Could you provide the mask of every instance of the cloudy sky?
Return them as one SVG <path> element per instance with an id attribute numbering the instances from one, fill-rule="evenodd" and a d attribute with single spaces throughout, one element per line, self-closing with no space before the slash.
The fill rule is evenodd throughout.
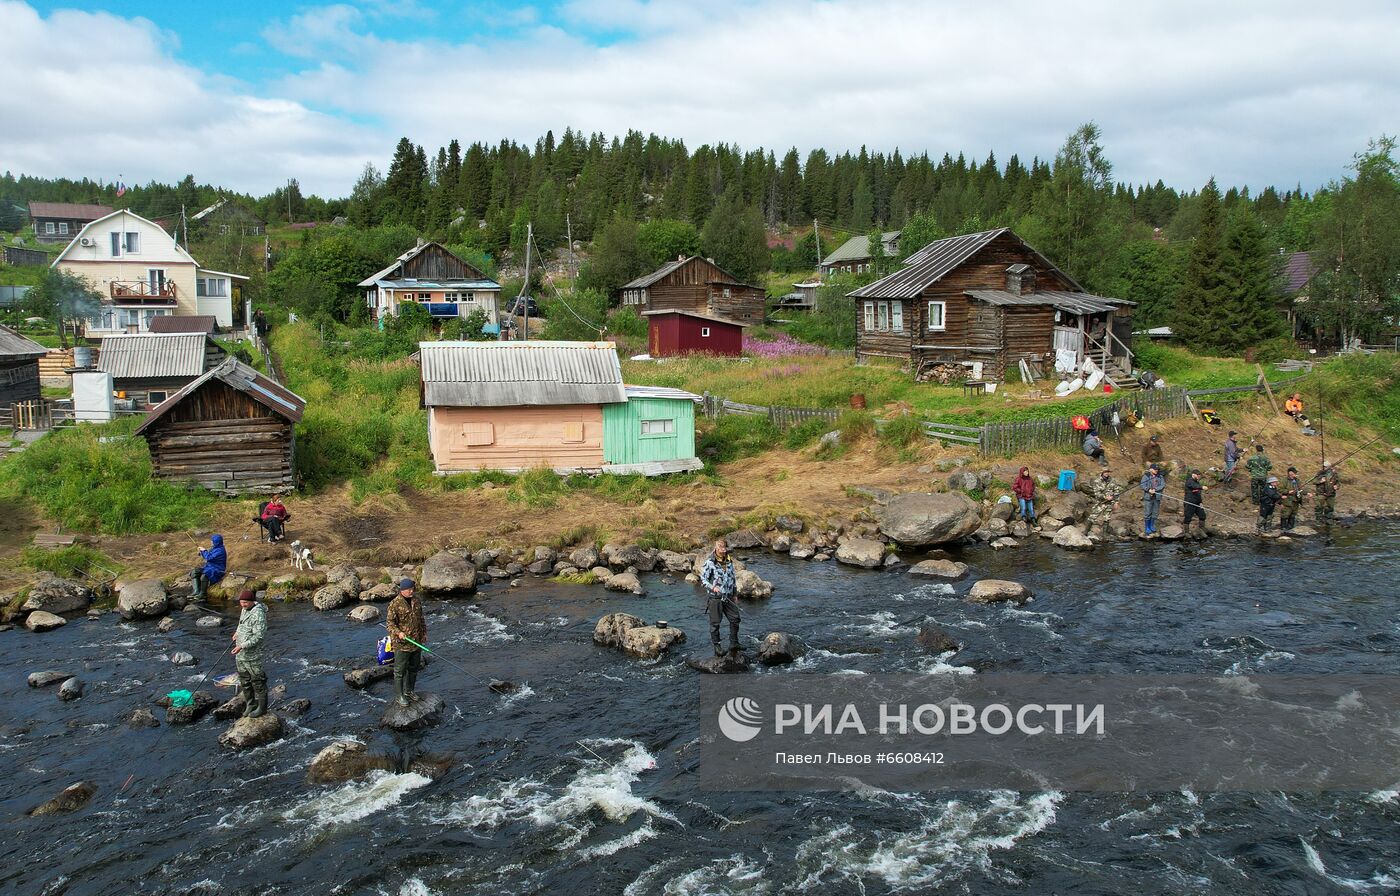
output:
<path id="1" fill-rule="evenodd" d="M 1100 2 L 1096 0 L 925 0 L 918 2 L 766 0 L 569 0 L 532 4 L 398 0 L 311 5 L 255 0 L 227 3 L 88 0 L 80 10 L 65 3 L 0 1 L 0 53 L 6 77 L 0 96 L 0 169 L 38 175 L 172 182 L 185 175 L 261 195 L 291 176 L 322 196 L 344 195 L 367 160 L 383 168 L 400 135 L 435 148 L 449 141 L 533 140 L 549 128 L 620 133 L 630 128 L 685 139 L 689 146 L 720 141 L 750 147 L 891 151 L 1050 158 L 1067 133 L 1084 120 L 1098 121 L 1118 179 L 1194 188 L 1213 175 L 1223 183 L 1313 188 L 1339 176 L 1370 137 L 1400 131 L 1400 4 L 1393 0 Z"/>

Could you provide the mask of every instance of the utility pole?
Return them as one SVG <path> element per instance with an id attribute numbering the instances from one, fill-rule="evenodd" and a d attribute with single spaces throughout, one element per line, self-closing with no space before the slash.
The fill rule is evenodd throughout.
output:
<path id="1" fill-rule="evenodd" d="M 813 224 L 814 230 L 814 235 L 816 243 L 816 263 L 819 269 L 820 267 L 822 256 L 820 241 L 820 236 L 817 219 L 814 218 Z"/>
<path id="2" fill-rule="evenodd" d="M 293 223 L 292 216 L 292 196 L 291 187 L 292 181 L 290 178 L 287 183 L 286 195 L 287 197 L 287 208 L 288 222 L 289 224 Z"/>
<path id="3" fill-rule="evenodd" d="M 188 224 L 186 216 L 186 207 L 184 203 L 181 204 L 181 220 L 184 231 L 184 245 L 187 250 L 189 245 L 188 228 Z"/>
<path id="4" fill-rule="evenodd" d="M 569 213 L 566 213 L 566 234 L 568 249 L 568 259 L 571 281 L 577 276 L 574 270 L 574 258 L 572 246 L 571 227 L 571 221 Z"/>
<path id="5" fill-rule="evenodd" d="M 532 222 L 527 222 L 527 238 L 525 250 L 524 279 L 521 289 L 520 300 L 524 316 L 523 339 L 528 341 L 529 331 L 529 314 L 530 258 L 530 251 L 533 240 L 532 233 Z"/>

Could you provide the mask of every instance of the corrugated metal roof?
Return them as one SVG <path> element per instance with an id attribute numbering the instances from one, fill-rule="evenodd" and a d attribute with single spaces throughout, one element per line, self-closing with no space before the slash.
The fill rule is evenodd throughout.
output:
<path id="1" fill-rule="evenodd" d="M 698 256 L 690 256 L 692 257 L 675 260 L 650 273 L 637 278 L 623 285 L 622 289 L 645 288 L 657 282 Z"/>
<path id="2" fill-rule="evenodd" d="M 7 327 L 0 326 L 0 355 L 9 358 L 39 357 L 48 353 L 48 349 Z"/>
<path id="3" fill-rule="evenodd" d="M 75 220 L 91 221 L 113 213 L 113 208 L 108 206 L 91 204 L 80 204 L 31 201 L 28 205 L 31 217 L 54 218 L 65 218 Z"/>
<path id="4" fill-rule="evenodd" d="M 647 386 L 625 385 L 625 391 L 627 399 L 663 399 L 686 400 L 698 403 L 703 401 L 703 397 L 687 391 L 675 388 L 656 386 Z"/>
<path id="5" fill-rule="evenodd" d="M 823 260 L 821 264 L 825 266 L 848 261 L 870 259 L 869 234 L 851 237 Z M 896 243 L 902 231 L 896 230 L 882 233 L 882 240 L 887 246 L 887 253 L 890 243 Z"/>
<path id="6" fill-rule="evenodd" d="M 648 317 L 676 314 L 738 327 L 750 327 L 750 324 L 734 321 L 720 316 L 708 315 L 680 309 L 662 309 L 643 312 L 641 316 Z"/>
<path id="7" fill-rule="evenodd" d="M 206 346 L 208 339 L 203 333 L 184 333 L 158 334 L 150 333 L 106 336 L 102 341 L 98 367 L 102 371 L 111 373 L 114 379 L 198 376 L 205 372 Z"/>
<path id="8" fill-rule="evenodd" d="M 149 427 L 158 419 L 209 380 L 216 378 L 238 391 L 245 392 L 256 401 L 275 413 L 295 423 L 301 421 L 305 408 L 305 400 L 281 385 L 234 358 L 227 358 L 218 365 L 184 386 L 156 407 L 136 431 L 138 435 Z"/>
<path id="9" fill-rule="evenodd" d="M 998 229 L 963 235 L 934 242 L 908 258 L 903 268 L 873 283 L 854 290 L 850 295 L 857 298 L 915 298 L 925 289 L 971 258 L 976 253 L 1003 234 L 1009 234 L 1034 255 L 1041 269 L 1055 271 L 1077 289 L 1080 285 L 1007 228 Z"/>
<path id="10" fill-rule="evenodd" d="M 965 295 L 998 306 L 1048 306 L 1075 314 L 1089 314 L 1102 313 L 1123 306 L 1132 306 L 1132 302 L 1084 293 L 1057 291 L 1038 291 L 1030 294 L 1020 295 L 1000 290 L 967 290 Z"/>
<path id="11" fill-rule="evenodd" d="M 217 318 L 212 315 L 157 315 L 151 319 L 148 326 L 151 333 L 164 334 L 189 333 L 212 334 L 217 324 Z"/>
<path id="12" fill-rule="evenodd" d="M 542 341 L 524 342 L 420 342 L 420 363 L 425 405 L 465 407 L 618 403 L 626 401 L 619 362 L 614 343 Z"/>

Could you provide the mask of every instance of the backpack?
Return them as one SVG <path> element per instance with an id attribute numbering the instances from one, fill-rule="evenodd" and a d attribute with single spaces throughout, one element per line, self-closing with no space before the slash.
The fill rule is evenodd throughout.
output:
<path id="1" fill-rule="evenodd" d="M 386 635 L 377 642 L 377 664 L 381 666 L 391 664 L 394 660 L 394 656 L 393 647 L 390 636 Z"/>

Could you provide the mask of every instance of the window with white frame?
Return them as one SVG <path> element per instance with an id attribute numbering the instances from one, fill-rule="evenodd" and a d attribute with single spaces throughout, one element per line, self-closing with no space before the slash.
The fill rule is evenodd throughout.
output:
<path id="1" fill-rule="evenodd" d="M 889 302 L 878 302 L 876 305 L 876 329 L 880 331 L 889 331 Z"/>
<path id="2" fill-rule="evenodd" d="M 646 436 L 650 435 L 655 436 L 674 434 L 675 430 L 675 421 L 672 419 L 658 419 L 654 420 L 641 420 L 641 435 Z"/>
<path id="3" fill-rule="evenodd" d="M 903 319 L 903 303 L 899 301 L 891 302 L 891 330 L 894 332 L 902 332 L 904 328 Z"/>
<path id="4" fill-rule="evenodd" d="M 118 258 L 122 253 L 122 234 L 116 231 L 110 233 L 110 239 L 111 255 Z"/>
<path id="5" fill-rule="evenodd" d="M 890 332 L 901 333 L 904 329 L 903 303 L 899 301 L 865 301 L 864 306 L 864 329 L 868 332 Z"/>
<path id="6" fill-rule="evenodd" d="M 945 317 L 946 311 L 946 303 L 941 301 L 929 301 L 928 306 L 927 329 L 931 331 L 942 331 L 946 329 Z"/>
<path id="7" fill-rule="evenodd" d="M 54 222 L 50 221 L 51 222 L 45 222 L 45 234 L 51 235 L 55 233 L 56 227 Z"/>
<path id="8" fill-rule="evenodd" d="M 700 334 L 702 338 L 709 337 L 711 334 L 711 327 L 702 327 Z"/>
<path id="9" fill-rule="evenodd" d="M 875 302 L 867 300 L 864 304 L 863 314 L 864 318 L 864 331 L 873 331 L 875 328 Z"/>
<path id="10" fill-rule="evenodd" d="M 66 236 L 69 232 L 69 225 L 66 221 L 64 222 L 59 222 L 59 233 Z"/>

